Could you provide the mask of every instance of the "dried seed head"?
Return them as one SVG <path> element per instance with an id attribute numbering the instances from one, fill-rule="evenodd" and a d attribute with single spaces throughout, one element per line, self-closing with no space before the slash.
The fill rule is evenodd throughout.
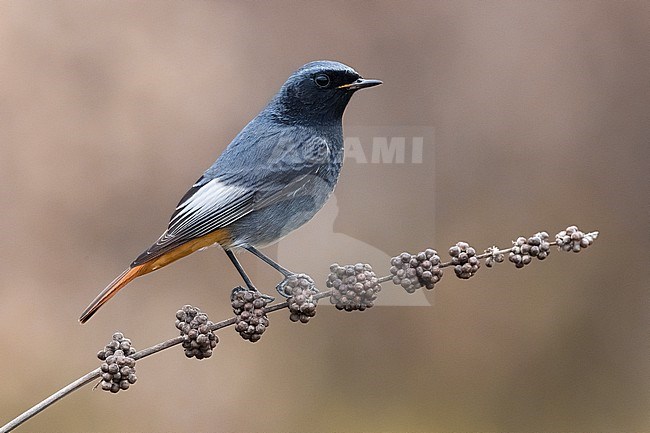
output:
<path id="1" fill-rule="evenodd" d="M 189 305 L 185 305 L 181 310 L 177 311 L 175 325 L 183 339 L 182 345 L 185 355 L 189 358 L 204 359 L 210 357 L 219 340 L 217 336 L 209 328 L 214 324 L 208 318 L 207 314 L 201 312 L 199 308 Z"/>
<path id="2" fill-rule="evenodd" d="M 332 294 L 329 301 L 336 306 L 338 310 L 352 311 L 357 310 L 362 311 L 373 306 L 381 287 L 375 274 L 369 264 L 357 263 L 359 264 L 341 266 L 337 264 L 333 264 L 330 268 L 331 271 L 326 284 L 328 288 L 332 288 Z"/>
<path id="3" fill-rule="evenodd" d="M 480 267 L 480 262 L 476 256 L 476 250 L 467 243 L 465 242 L 459 242 L 449 249 L 449 253 L 454 270 L 457 277 L 463 279 L 469 279 L 477 272 Z"/>
<path id="4" fill-rule="evenodd" d="M 293 274 L 286 278 L 278 287 L 279 292 L 288 298 L 290 317 L 291 322 L 307 323 L 316 313 L 316 308 L 318 300 L 313 297 L 318 291 L 312 278 L 305 274 Z"/>
<path id="5" fill-rule="evenodd" d="M 513 263 L 518 268 L 522 268 L 526 265 L 532 262 L 532 258 L 536 257 L 540 260 L 544 260 L 550 252 L 550 244 L 548 241 L 549 236 L 547 232 L 540 232 L 528 238 L 519 237 L 513 242 L 513 246 L 509 255 L 509 261 Z"/>
<path id="6" fill-rule="evenodd" d="M 575 226 L 570 226 L 565 230 L 561 231 L 560 233 L 556 234 L 555 239 L 559 249 L 568 252 L 568 251 L 579 252 L 583 249 L 589 247 L 597 238 L 600 232 L 596 231 L 585 234 Z"/>
<path id="7" fill-rule="evenodd" d="M 232 290 L 231 298 L 231 302 L 236 318 L 235 328 L 242 338 L 249 341 L 254 342 L 258 341 L 269 325 L 269 321 L 265 311 L 267 303 L 267 298 L 257 291 L 253 291 L 238 287 Z"/>
<path id="8" fill-rule="evenodd" d="M 123 333 L 117 332 L 113 335 L 112 339 L 97 355 L 100 360 L 104 361 L 100 366 L 102 380 L 100 386 L 102 390 L 114 393 L 119 391 L 128 389 L 130 385 L 135 383 L 137 379 L 135 372 L 135 359 L 131 357 L 136 351 L 131 345 L 131 341 L 124 337 Z"/>
<path id="9" fill-rule="evenodd" d="M 405 252 L 391 259 L 391 266 L 390 271 L 393 276 L 392 280 L 394 284 L 402 286 L 407 292 L 412 293 L 422 286 L 429 290 L 433 289 L 435 284 L 443 277 L 443 271 L 439 266 L 441 262 L 440 258 L 435 250 L 431 249 L 426 250 L 413 255 Z"/>
<path id="10" fill-rule="evenodd" d="M 112 339 L 104 348 L 97 353 L 97 357 L 101 360 L 106 360 L 110 356 L 114 354 L 116 350 L 122 350 L 122 352 L 128 356 L 133 354 L 137 351 L 131 347 L 131 340 L 124 337 L 123 333 L 117 332 L 113 334 Z"/>

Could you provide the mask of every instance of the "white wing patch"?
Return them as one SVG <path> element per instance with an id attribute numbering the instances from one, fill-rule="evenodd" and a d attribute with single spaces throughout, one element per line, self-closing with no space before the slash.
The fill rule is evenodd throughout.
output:
<path id="1" fill-rule="evenodd" d="M 200 237 L 220 228 L 224 227 L 249 213 L 253 210 L 253 193 L 250 189 L 226 184 L 218 179 L 214 179 L 201 186 L 189 197 L 178 205 L 175 213 L 170 221 L 168 228 L 153 245 L 133 262 L 132 266 L 143 263 L 161 255 L 185 241 Z"/>
<path id="2" fill-rule="evenodd" d="M 179 211 L 170 222 L 167 232 L 170 236 L 183 231 L 190 226 L 200 232 L 201 225 L 209 222 L 208 226 L 224 226 L 231 222 L 229 217 L 232 217 L 232 212 L 229 212 L 230 208 L 237 208 L 238 203 L 250 197 L 250 191 L 245 188 L 231 185 L 227 185 L 219 181 L 219 179 L 213 179 L 204 185 L 194 194 L 185 201 L 179 204 L 176 210 Z"/>

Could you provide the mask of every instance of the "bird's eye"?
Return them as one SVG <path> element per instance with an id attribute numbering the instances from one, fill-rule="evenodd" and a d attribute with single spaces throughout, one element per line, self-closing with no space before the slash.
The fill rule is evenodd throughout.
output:
<path id="1" fill-rule="evenodd" d="M 328 75 L 324 74 L 318 74 L 314 79 L 314 80 L 318 87 L 324 88 L 330 85 L 330 79 Z"/>

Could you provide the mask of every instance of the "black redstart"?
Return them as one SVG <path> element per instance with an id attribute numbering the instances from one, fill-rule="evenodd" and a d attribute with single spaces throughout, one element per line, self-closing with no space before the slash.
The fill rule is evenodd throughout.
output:
<path id="1" fill-rule="evenodd" d="M 246 249 L 286 276 L 292 274 L 256 249 L 272 244 L 310 220 L 323 206 L 335 188 L 343 160 L 342 114 L 355 90 L 382 84 L 379 80 L 364 79 L 353 69 L 341 63 L 330 61 L 315 61 L 305 65 L 292 74 L 266 107 L 237 135 L 211 167 L 207 169 L 180 201 L 172 215 L 167 229 L 154 244 L 136 258 L 129 267 L 103 290 L 82 313 L 79 322 L 84 323 L 106 302 L 133 279 L 161 268 L 198 250 L 217 244 L 222 247 L 250 289 L 256 289 L 233 253 L 237 249 Z"/>

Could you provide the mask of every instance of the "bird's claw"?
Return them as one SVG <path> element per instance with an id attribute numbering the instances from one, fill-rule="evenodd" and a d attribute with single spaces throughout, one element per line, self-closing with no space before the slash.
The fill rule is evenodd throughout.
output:
<path id="1" fill-rule="evenodd" d="M 283 298 L 287 299 L 291 297 L 291 295 L 287 294 L 286 290 L 285 289 L 288 279 L 288 277 L 287 277 L 276 286 L 277 291 Z"/>
<path id="2" fill-rule="evenodd" d="M 273 297 L 271 296 L 260 292 L 261 298 L 267 301 L 267 303 L 271 303 L 275 301 L 275 297 Z"/>
<path id="3" fill-rule="evenodd" d="M 275 301 L 275 298 L 269 295 L 267 295 L 261 292 L 256 288 L 243 288 L 242 286 L 238 286 L 231 290 L 231 302 L 235 299 L 235 295 L 240 292 L 245 291 L 251 291 L 260 293 L 260 297 L 265 300 L 269 303 Z"/>

